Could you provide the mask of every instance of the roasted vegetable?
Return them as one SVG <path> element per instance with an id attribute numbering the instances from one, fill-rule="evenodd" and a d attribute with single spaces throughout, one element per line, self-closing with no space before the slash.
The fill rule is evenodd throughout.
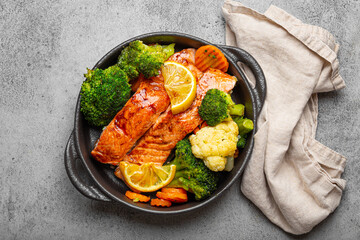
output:
<path id="1" fill-rule="evenodd" d="M 229 110 L 229 114 L 232 116 L 242 116 L 244 115 L 245 107 L 243 104 L 235 104 L 230 102 L 230 106 L 228 106 Z"/>
<path id="2" fill-rule="evenodd" d="M 233 157 L 237 147 L 238 135 L 238 127 L 236 123 L 232 120 L 223 122 L 213 127 L 205 127 L 198 131 L 195 135 L 191 135 L 189 138 L 192 147 L 192 151 L 195 157 L 202 159 L 208 168 L 213 171 L 223 171 L 226 165 L 228 156 Z"/>
<path id="3" fill-rule="evenodd" d="M 175 176 L 173 180 L 167 187 L 177 187 L 182 188 L 186 190 L 195 194 L 195 199 L 200 200 L 210 196 L 210 194 L 216 190 L 219 178 L 219 174 L 208 169 L 205 165 L 202 160 L 196 159 L 191 150 L 191 145 L 188 139 L 183 139 L 177 143 L 176 148 L 175 155 L 175 159 L 168 164 L 176 164 L 176 172 Z"/>
<path id="4" fill-rule="evenodd" d="M 97 126 L 103 126 L 107 125 L 130 98 L 131 88 L 128 82 L 128 76 L 121 70 L 119 66 L 115 65 L 104 70 L 100 69 L 90 70 L 84 75 L 86 78 L 82 85 L 80 94 L 81 96 L 80 103 L 81 111 L 84 115 L 85 119 L 89 122 L 90 125 Z"/>
<path id="5" fill-rule="evenodd" d="M 130 80 L 136 78 L 141 73 L 147 78 L 155 76 L 159 74 L 159 70 L 164 62 L 174 53 L 174 44 L 164 46 L 157 44 L 148 46 L 141 41 L 137 40 L 130 43 L 127 47 L 123 49 L 118 59 L 118 65 L 128 76 Z"/>
<path id="6" fill-rule="evenodd" d="M 163 188 L 162 187 L 161 192 L 168 193 L 172 193 L 183 194 L 187 194 L 186 190 L 185 190 L 182 188 L 178 188 L 164 187 L 166 188 Z"/>
<path id="7" fill-rule="evenodd" d="M 234 105 L 236 104 L 232 100 L 230 95 L 220 90 L 216 89 L 211 89 L 207 91 L 207 92 L 199 108 L 199 113 L 202 119 L 206 121 L 209 126 L 214 126 L 220 123 L 225 120 L 229 120 L 231 115 L 238 116 L 242 116 L 244 113 L 244 106 L 241 104 Z"/>
<path id="8" fill-rule="evenodd" d="M 236 123 L 238 126 L 239 130 L 239 134 L 240 136 L 244 136 L 248 133 L 253 130 L 254 126 L 252 120 L 246 118 L 240 117 L 242 118 L 235 118 L 233 119 Z"/>
<path id="9" fill-rule="evenodd" d="M 224 55 L 219 49 L 214 46 L 210 45 L 206 45 L 197 49 L 195 57 L 195 64 L 197 68 L 203 72 L 204 72 L 209 68 L 213 68 L 218 69 L 224 72 L 228 70 L 229 63 Z"/>
<path id="10" fill-rule="evenodd" d="M 185 194 L 183 193 L 165 192 L 159 191 L 158 193 L 157 191 L 156 197 L 176 203 L 183 203 L 188 201 L 188 198 L 186 192 Z"/>
<path id="11" fill-rule="evenodd" d="M 150 197 L 147 196 L 139 193 L 137 193 L 130 191 L 126 191 L 125 195 L 130 199 L 134 201 L 135 202 L 146 202 L 150 201 Z"/>
<path id="12" fill-rule="evenodd" d="M 170 201 L 162 199 L 156 198 L 155 199 L 151 199 L 151 203 L 150 201 L 151 206 L 164 207 L 169 207 L 173 204 Z"/>
<path id="13" fill-rule="evenodd" d="M 242 117 L 236 116 L 238 117 L 233 117 L 233 121 L 238 125 L 239 133 L 237 147 L 240 148 L 244 148 L 246 143 L 247 135 L 247 134 L 253 130 L 254 126 L 253 121 L 249 119 Z"/>

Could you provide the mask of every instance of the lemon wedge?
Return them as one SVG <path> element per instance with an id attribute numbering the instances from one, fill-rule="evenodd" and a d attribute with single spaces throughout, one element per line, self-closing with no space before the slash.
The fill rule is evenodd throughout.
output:
<path id="1" fill-rule="evenodd" d="M 188 68 L 181 64 L 176 62 L 170 61 L 165 61 L 161 69 L 164 80 L 164 84 L 166 91 L 169 96 L 171 103 L 171 110 L 174 115 L 182 112 L 188 109 L 191 105 L 195 98 L 196 94 L 196 78 Z"/>
<path id="2" fill-rule="evenodd" d="M 132 189 L 141 192 L 152 192 L 158 190 L 167 185 L 172 181 L 175 175 L 176 170 L 176 166 L 172 165 L 160 166 L 159 164 L 151 163 L 145 163 L 141 165 L 130 163 L 125 161 L 121 161 L 119 165 L 120 173 L 121 171 L 122 178 L 127 185 Z"/>

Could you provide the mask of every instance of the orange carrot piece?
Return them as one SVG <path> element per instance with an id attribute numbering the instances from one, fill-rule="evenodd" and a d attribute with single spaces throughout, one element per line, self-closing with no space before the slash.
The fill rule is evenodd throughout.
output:
<path id="1" fill-rule="evenodd" d="M 205 120 L 201 125 L 201 128 L 208 126 L 208 125 Z"/>
<path id="2" fill-rule="evenodd" d="M 197 126 L 193 131 L 194 135 L 195 134 L 200 130 L 200 126 Z"/>
<path id="3" fill-rule="evenodd" d="M 195 56 L 195 65 L 200 71 L 204 72 L 209 68 L 213 68 L 218 69 L 224 72 L 228 71 L 229 64 L 226 58 L 222 52 L 221 51 L 221 50 L 214 46 L 210 45 L 206 45 L 201 47 L 196 51 Z"/>
<path id="4" fill-rule="evenodd" d="M 134 201 L 147 202 L 150 200 L 150 197 L 137 193 L 129 191 L 126 191 L 125 195 L 130 199 Z"/>
<path id="5" fill-rule="evenodd" d="M 161 192 L 168 193 L 176 193 L 183 194 L 187 194 L 186 190 L 182 188 L 178 188 L 166 187 L 167 188 L 163 188 L 162 187 Z"/>
<path id="6" fill-rule="evenodd" d="M 171 193 L 157 192 L 156 195 L 156 197 L 166 200 L 176 203 L 183 203 L 188 201 L 188 199 L 187 194 L 179 193 Z"/>
<path id="7" fill-rule="evenodd" d="M 170 201 L 162 199 L 157 198 L 155 199 L 151 199 L 151 203 L 150 201 L 151 206 L 165 207 L 169 207 L 173 204 Z"/>

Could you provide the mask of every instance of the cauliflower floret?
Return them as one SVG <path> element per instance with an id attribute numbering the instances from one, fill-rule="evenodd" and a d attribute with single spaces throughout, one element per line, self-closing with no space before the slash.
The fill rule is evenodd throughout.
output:
<path id="1" fill-rule="evenodd" d="M 218 156 L 210 156 L 203 159 L 203 160 L 206 166 L 211 170 L 216 172 L 219 171 L 223 171 L 225 169 L 226 161 L 227 163 L 227 158 L 222 157 Z"/>
<path id="2" fill-rule="evenodd" d="M 227 160 L 227 156 L 233 156 L 237 147 L 236 144 L 237 144 L 238 126 L 234 121 L 230 120 L 221 123 L 213 127 L 208 126 L 203 128 L 196 133 L 196 135 L 191 135 L 189 139 L 192 146 L 192 151 L 195 157 L 202 159 L 208 168 L 213 171 L 223 171 L 225 167 Z"/>

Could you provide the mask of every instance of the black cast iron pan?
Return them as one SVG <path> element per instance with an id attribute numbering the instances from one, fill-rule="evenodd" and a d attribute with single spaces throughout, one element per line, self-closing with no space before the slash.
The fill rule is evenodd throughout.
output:
<path id="1" fill-rule="evenodd" d="M 248 138 L 246 146 L 235 160 L 234 168 L 231 172 L 223 174 L 221 181 L 217 190 L 207 199 L 200 201 L 191 200 L 185 204 L 175 205 L 169 208 L 156 208 L 147 203 L 136 203 L 128 199 L 124 194 L 128 189 L 126 185 L 114 175 L 114 169 L 107 165 L 98 162 L 92 158 L 90 153 L 101 133 L 101 129 L 90 127 L 85 120 L 80 110 L 80 95 L 77 101 L 75 117 L 75 125 L 66 147 L 65 154 L 65 167 L 68 175 L 71 181 L 78 191 L 90 199 L 108 202 L 119 202 L 125 205 L 138 210 L 150 213 L 163 214 L 176 214 L 191 211 L 199 208 L 214 200 L 223 192 L 230 187 L 243 171 L 246 164 L 250 158 L 254 143 L 254 137 L 257 127 L 257 119 L 262 107 L 266 93 L 266 89 L 265 78 L 261 68 L 254 58 L 244 50 L 235 47 L 215 45 L 222 51 L 229 61 L 229 68 L 228 73 L 237 77 L 238 81 L 233 91 L 232 97 L 235 102 L 245 104 L 246 110 L 246 116 L 254 121 L 254 130 Z M 120 44 L 109 52 L 95 65 L 93 69 L 98 68 L 104 69 L 116 63 L 118 57 L 122 49 L 135 40 L 141 40 L 146 44 L 154 43 L 165 44 L 176 43 L 176 51 L 186 48 L 198 48 L 203 45 L 212 44 L 204 40 L 186 34 L 170 32 L 157 32 L 138 36 Z M 256 79 L 256 87 L 252 89 L 243 71 L 238 67 L 237 62 L 241 62 L 249 67 L 252 71 Z"/>

